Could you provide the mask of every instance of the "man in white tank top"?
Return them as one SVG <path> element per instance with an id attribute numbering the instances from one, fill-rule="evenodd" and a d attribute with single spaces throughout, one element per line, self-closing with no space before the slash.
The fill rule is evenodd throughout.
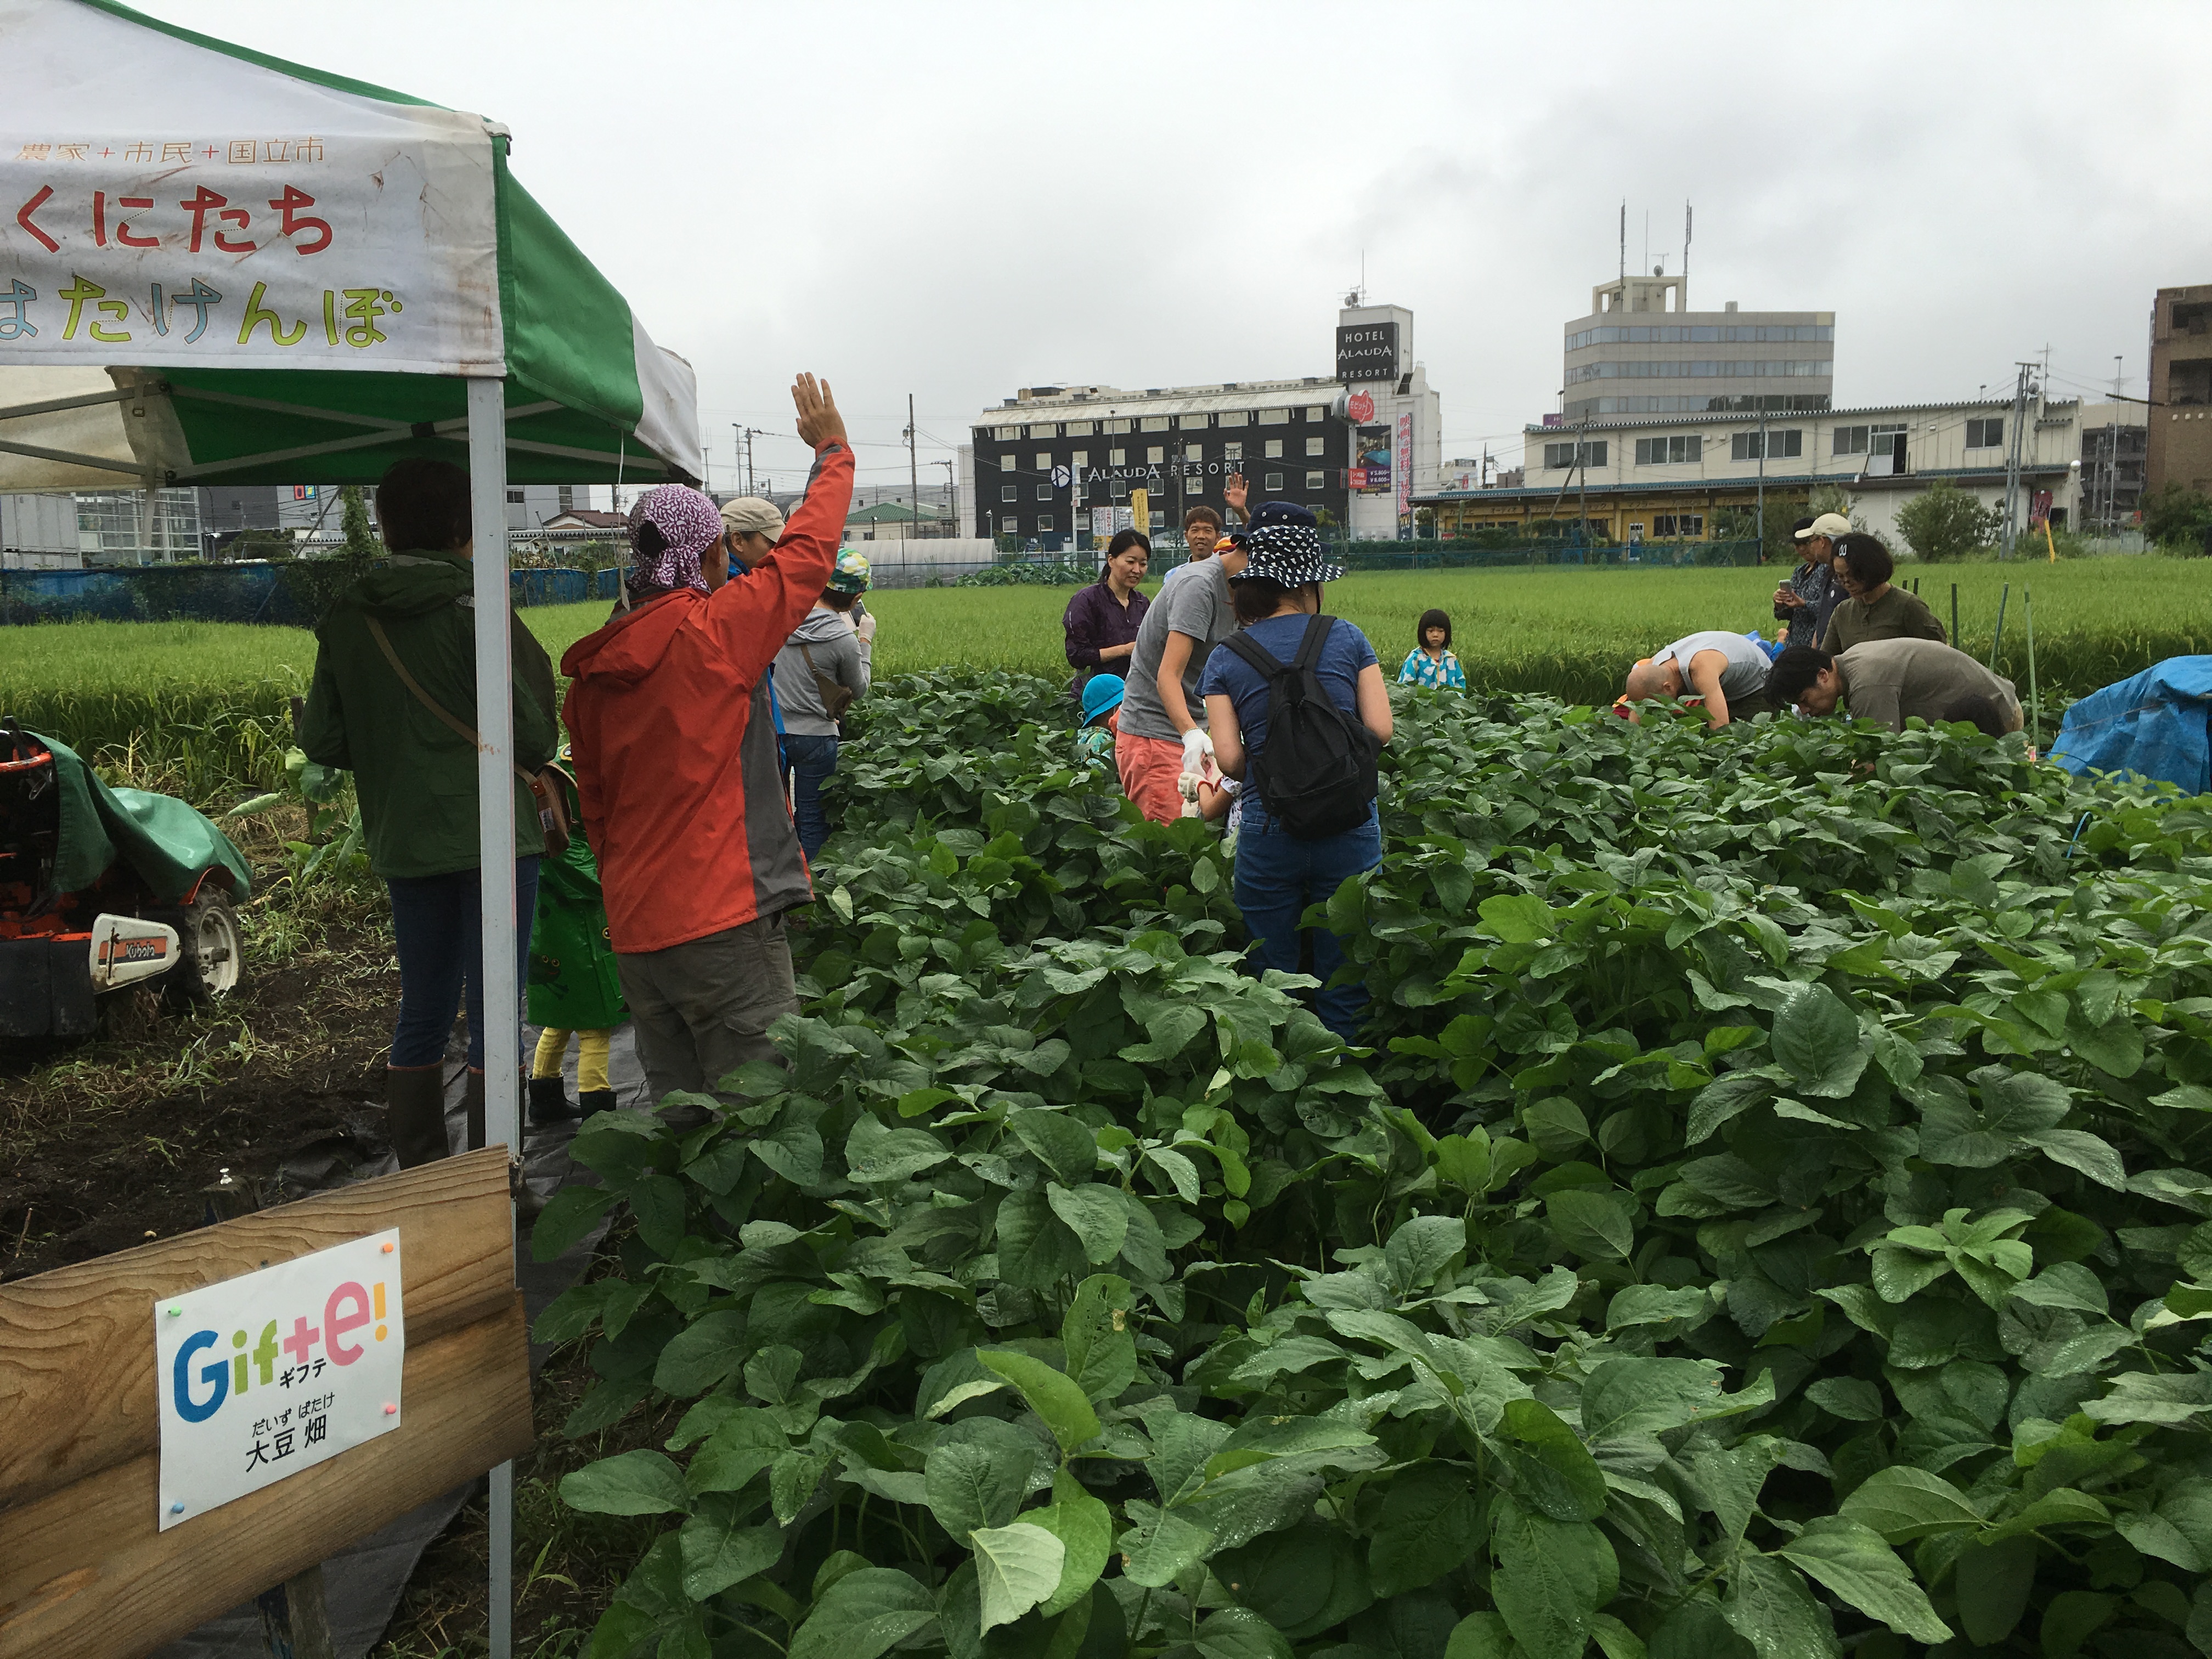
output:
<path id="1" fill-rule="evenodd" d="M 1690 635 L 1667 646 L 1650 658 L 1640 659 L 1628 673 L 1625 696 L 1632 702 L 1662 697 L 1678 698 L 1691 695 L 1702 696 L 1710 727 L 1728 726 L 1734 715 L 1764 712 L 1771 707 L 1763 695 L 1771 663 L 1760 645 L 1744 635 L 1711 629 Z"/>

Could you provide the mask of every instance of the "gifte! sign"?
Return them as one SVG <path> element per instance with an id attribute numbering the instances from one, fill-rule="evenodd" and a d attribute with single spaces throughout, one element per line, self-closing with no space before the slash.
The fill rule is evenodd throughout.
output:
<path id="1" fill-rule="evenodd" d="M 404 1343 L 399 1233 L 395 1228 L 154 1304 L 160 1415 L 159 1526 L 164 1530 L 399 1427 Z"/>

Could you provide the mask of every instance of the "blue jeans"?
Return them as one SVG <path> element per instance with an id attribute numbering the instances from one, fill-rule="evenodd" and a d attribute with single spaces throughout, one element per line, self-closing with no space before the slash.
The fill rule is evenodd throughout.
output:
<path id="1" fill-rule="evenodd" d="M 1301 946 L 1300 918 L 1310 904 L 1327 902 L 1345 879 L 1380 865 L 1379 818 L 1372 805 L 1363 825 L 1320 842 L 1294 839 L 1252 794 L 1246 797 L 1235 852 L 1234 896 L 1252 940 L 1247 954 L 1255 972 L 1272 968 L 1292 974 L 1300 971 Z M 1349 1042 L 1356 1042 L 1367 997 L 1363 981 L 1333 987 L 1328 983 L 1345 961 L 1341 940 L 1325 927 L 1312 931 L 1313 972 L 1324 984 L 1315 998 L 1316 1012 L 1328 1029 Z"/>
<path id="2" fill-rule="evenodd" d="M 393 1068 L 422 1067 L 437 1063 L 445 1053 L 454 1016 L 465 992 L 468 1025 L 468 1066 L 480 1071 L 484 1064 L 485 1014 L 482 979 L 481 898 L 478 871 L 473 868 L 428 877 L 387 878 L 401 981 L 401 1006 L 389 1060 Z M 517 1007 L 507 1017 L 520 1018 L 520 994 L 527 980 L 528 955 L 540 860 L 533 855 L 517 859 L 514 865 Z"/>
<path id="3" fill-rule="evenodd" d="M 782 740 L 787 771 L 792 779 L 794 820 L 800 845 L 811 864 L 830 833 L 821 803 L 821 788 L 836 769 L 840 739 L 835 735 L 786 734 Z"/>

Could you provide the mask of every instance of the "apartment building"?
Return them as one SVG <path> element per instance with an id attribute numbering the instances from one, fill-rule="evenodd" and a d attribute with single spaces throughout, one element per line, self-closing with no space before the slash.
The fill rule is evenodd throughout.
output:
<path id="1" fill-rule="evenodd" d="M 2002 504 L 2013 408 L 2009 401 L 1978 400 L 1783 413 L 1590 419 L 1566 426 L 1539 424 L 1526 428 L 1526 482 L 1519 488 L 1437 491 L 1420 499 L 1434 510 L 1439 536 L 1460 536 L 1497 526 L 1529 534 L 1570 528 L 1586 511 L 1592 537 L 1621 543 L 1698 541 L 1715 538 L 1719 516 L 1731 508 L 1756 508 L 1763 497 L 1798 495 L 1816 485 L 1841 485 L 1854 515 L 1901 550 L 1895 517 L 1904 503 L 1942 478 L 1993 505 Z M 2064 527 L 2080 517 L 2079 464 L 2086 422 L 2081 403 L 2031 402 L 2022 434 L 2021 521 L 2047 505 L 2055 527 Z"/>
<path id="2" fill-rule="evenodd" d="M 1743 312 L 1733 300 L 1720 312 L 1689 312 L 1685 276 L 1628 275 L 1593 289 L 1590 313 L 1566 323 L 1560 413 L 1569 422 L 1602 416 L 1734 411 L 1808 412 L 1829 409 L 1833 392 L 1834 314 L 1827 312 Z"/>

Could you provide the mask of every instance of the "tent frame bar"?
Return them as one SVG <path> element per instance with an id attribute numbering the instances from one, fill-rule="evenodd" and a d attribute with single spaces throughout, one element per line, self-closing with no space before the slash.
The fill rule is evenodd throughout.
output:
<path id="1" fill-rule="evenodd" d="M 0 451 L 65 465 L 76 465 L 103 471 L 118 473 L 142 480 L 142 487 L 154 488 L 154 481 L 141 465 L 123 463 L 110 458 L 100 458 L 0 439 Z"/>
<path id="2" fill-rule="evenodd" d="M 146 387 L 131 387 L 0 408 L 0 422 L 143 398 L 148 394 Z"/>
<path id="3" fill-rule="evenodd" d="M 507 513 L 506 422 L 530 410 L 506 410 L 503 379 L 471 377 L 466 382 L 466 416 L 458 423 L 467 441 L 474 553 L 471 566 L 478 745 L 479 900 L 486 1141 L 503 1140 L 509 1150 L 512 1183 L 520 1191 L 524 1146 L 520 1083 L 520 1006 L 516 941 L 531 920 L 516 915 L 514 752 Z M 514 1465 L 507 1462 L 490 1470 L 488 1496 L 489 1659 L 511 1659 L 513 1647 Z"/>

